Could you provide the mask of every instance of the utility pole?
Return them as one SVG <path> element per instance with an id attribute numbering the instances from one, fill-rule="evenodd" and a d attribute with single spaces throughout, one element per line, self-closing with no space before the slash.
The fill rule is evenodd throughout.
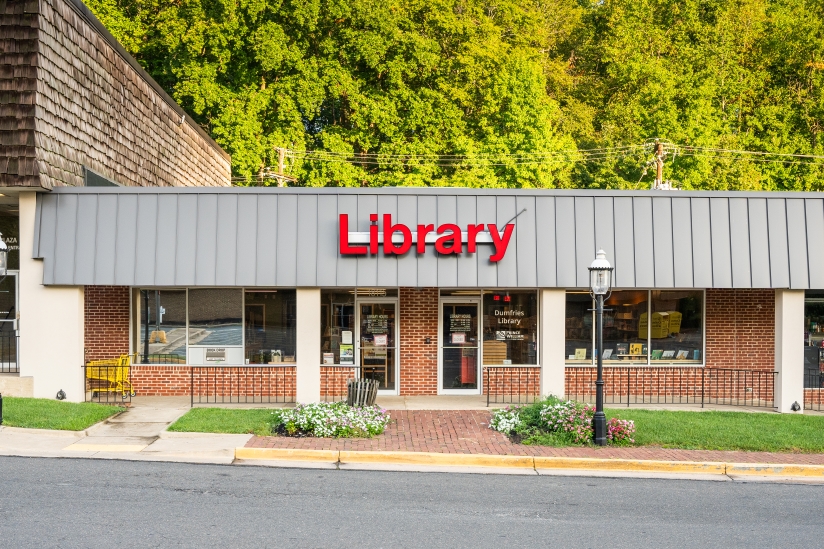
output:
<path id="1" fill-rule="evenodd" d="M 286 149 L 282 147 L 277 147 L 278 157 L 278 168 L 277 187 L 284 187 L 285 165 L 285 159 Z"/>
<path id="2" fill-rule="evenodd" d="M 663 171 L 665 154 L 664 153 L 664 146 L 660 141 L 656 141 L 655 150 L 656 178 L 653 187 L 654 190 L 669 190 L 669 184 L 665 184 L 663 180 Z"/>
<path id="3" fill-rule="evenodd" d="M 287 149 L 284 147 L 275 147 L 275 151 L 277 151 L 278 159 L 276 171 L 270 167 L 265 167 L 261 170 L 260 179 L 262 180 L 275 178 L 277 182 L 277 187 L 285 187 L 287 182 L 297 182 L 297 177 L 285 174 L 285 164 Z"/>

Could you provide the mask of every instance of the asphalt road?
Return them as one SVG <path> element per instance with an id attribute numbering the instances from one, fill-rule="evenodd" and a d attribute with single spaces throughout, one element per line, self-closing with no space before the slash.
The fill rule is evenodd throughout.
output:
<path id="1" fill-rule="evenodd" d="M 824 546 L 824 514 L 821 510 L 824 486 L 700 481 L 318 470 L 71 459 L 12 458 L 0 458 L 0 548 L 35 547 L 427 547 L 560 547 L 564 548 L 679 547 L 811 548 Z"/>

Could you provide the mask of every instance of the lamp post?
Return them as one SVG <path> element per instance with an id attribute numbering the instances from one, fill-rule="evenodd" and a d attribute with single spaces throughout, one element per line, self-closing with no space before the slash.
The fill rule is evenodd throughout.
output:
<path id="1" fill-rule="evenodd" d="M 604 296 L 609 292 L 611 284 L 611 277 L 613 269 L 607 259 L 604 251 L 599 249 L 594 260 L 589 268 L 590 273 L 591 291 L 596 301 L 596 342 L 597 364 L 596 397 L 596 409 L 593 421 L 594 441 L 596 445 L 603 446 L 607 445 L 606 432 L 606 418 L 604 413 L 603 384 L 603 324 Z"/>

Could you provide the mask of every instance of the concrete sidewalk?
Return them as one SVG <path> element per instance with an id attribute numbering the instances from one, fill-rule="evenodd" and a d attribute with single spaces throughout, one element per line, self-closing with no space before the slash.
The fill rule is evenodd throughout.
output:
<path id="1" fill-rule="evenodd" d="M 83 431 L 79 432 L 0 427 L 0 455 L 43 457 L 74 457 L 212 463 L 233 463 L 236 447 L 245 445 L 252 436 L 170 432 L 165 429 L 189 410 L 190 398 L 160 398 L 144 397 L 133 399 L 131 408 Z"/>

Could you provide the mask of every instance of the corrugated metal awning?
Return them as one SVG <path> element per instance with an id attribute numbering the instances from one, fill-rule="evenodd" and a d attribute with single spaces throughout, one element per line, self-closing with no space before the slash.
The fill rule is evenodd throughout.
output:
<path id="1" fill-rule="evenodd" d="M 236 188 L 94 189 L 63 188 L 38 196 L 34 256 L 44 260 L 44 285 L 342 287 L 588 287 L 588 267 L 600 246 L 614 267 L 616 288 L 824 288 L 824 199 L 818 193 L 766 193 L 491 190 L 445 188 L 317 189 Z M 462 227 L 472 223 L 503 225 L 521 211 L 505 257 L 498 263 L 489 262 L 489 245 L 479 246 L 479 253 L 439 257 L 432 248 L 419 255 L 412 251 L 402 256 L 341 256 L 338 251 L 338 214 L 349 214 L 351 231 L 369 231 L 369 213 L 391 214 L 394 221 L 409 225 L 454 223 Z"/>

